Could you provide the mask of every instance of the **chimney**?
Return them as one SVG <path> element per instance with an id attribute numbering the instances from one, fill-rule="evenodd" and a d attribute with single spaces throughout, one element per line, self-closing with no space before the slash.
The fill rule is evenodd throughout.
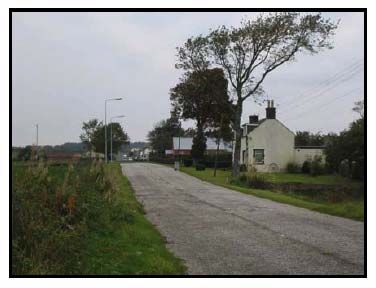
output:
<path id="1" fill-rule="evenodd" d="M 268 100 L 267 103 L 266 114 L 266 118 L 269 119 L 276 119 L 276 108 L 274 106 L 274 100 Z"/>
<path id="2" fill-rule="evenodd" d="M 249 124 L 258 124 L 259 119 L 258 121 L 258 115 L 250 115 L 249 118 Z"/>

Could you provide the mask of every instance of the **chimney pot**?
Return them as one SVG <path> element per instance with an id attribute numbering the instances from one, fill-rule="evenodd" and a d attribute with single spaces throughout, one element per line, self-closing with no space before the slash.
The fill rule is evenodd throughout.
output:
<path id="1" fill-rule="evenodd" d="M 269 99 L 268 101 L 268 105 L 266 109 L 266 118 L 269 119 L 276 119 L 276 108 L 274 106 L 274 102 L 272 99 L 269 103 Z"/>

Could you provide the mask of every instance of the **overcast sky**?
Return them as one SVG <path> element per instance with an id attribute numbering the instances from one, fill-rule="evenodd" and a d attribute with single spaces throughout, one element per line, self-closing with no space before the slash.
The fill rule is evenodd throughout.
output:
<path id="1" fill-rule="evenodd" d="M 83 122 L 93 118 L 104 120 L 104 98 L 123 97 L 124 101 L 108 102 L 108 117 L 125 114 L 126 118 L 120 121 L 132 141 L 145 141 L 147 133 L 157 121 L 170 117 L 169 89 L 176 85 L 182 72 L 174 68 L 177 45 L 181 46 L 188 37 L 204 33 L 220 25 L 237 26 L 245 14 L 252 18 L 257 13 L 12 13 L 12 146 L 24 146 L 35 142 L 35 124 L 39 123 L 39 145 L 60 144 L 67 142 L 78 142 Z M 273 99 L 277 105 L 277 118 L 293 131 L 306 130 L 314 132 L 337 132 L 346 128 L 357 116 L 352 110 L 354 102 L 364 98 L 363 82 L 364 22 L 362 13 L 323 13 L 327 17 L 341 21 L 334 40 L 335 48 L 313 56 L 302 54 L 297 57 L 297 61 L 279 68 L 268 77 L 263 86 L 268 98 Z M 243 122 L 247 121 L 248 115 L 257 113 L 261 118 L 265 117 L 264 107 L 259 107 L 250 99 L 245 102 L 243 112 Z M 186 122 L 185 128 L 193 124 Z"/>

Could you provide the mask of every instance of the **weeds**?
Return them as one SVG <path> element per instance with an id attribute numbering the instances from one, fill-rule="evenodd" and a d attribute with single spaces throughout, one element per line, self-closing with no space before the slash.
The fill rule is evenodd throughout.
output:
<path id="1" fill-rule="evenodd" d="M 50 167 L 43 162 L 25 167 L 15 165 L 12 186 L 12 273 L 16 275 L 33 274 L 72 274 L 80 268 L 80 252 L 82 248 L 82 240 L 87 231 L 98 229 L 113 218 L 111 207 L 117 196 L 117 186 L 112 176 L 105 173 L 104 166 L 101 161 L 94 161 L 90 164 L 65 165 Z M 129 220 L 133 216 L 128 216 Z"/>

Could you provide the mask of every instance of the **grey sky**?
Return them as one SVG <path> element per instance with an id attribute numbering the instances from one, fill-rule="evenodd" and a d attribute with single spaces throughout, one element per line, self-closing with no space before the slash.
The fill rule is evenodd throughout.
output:
<path id="1" fill-rule="evenodd" d="M 92 118 L 104 119 L 104 98 L 122 97 L 126 100 L 108 103 L 108 116 L 124 114 L 127 118 L 119 122 L 124 126 L 132 141 L 145 140 L 147 133 L 157 121 L 169 117 L 169 89 L 176 84 L 182 72 L 174 68 L 176 47 L 182 45 L 188 37 L 203 33 L 222 24 L 236 26 L 246 14 L 251 18 L 258 13 L 13 13 L 12 50 L 13 71 L 12 141 L 14 146 L 27 145 L 35 141 L 35 123 L 39 123 L 40 131 L 39 141 L 41 145 L 52 144 L 61 144 L 69 141 L 78 142 L 81 131 L 82 122 Z M 282 67 L 271 74 L 263 86 L 267 96 L 278 104 L 277 117 L 292 130 L 309 130 L 313 132 L 337 132 L 346 128 L 357 115 L 351 111 L 354 102 L 363 98 L 363 87 L 364 77 L 362 67 L 364 44 L 363 13 L 323 13 L 333 19 L 342 19 L 334 41 L 334 49 L 313 56 L 302 54 L 297 57 L 297 61 Z M 261 118 L 265 116 L 264 107 L 258 106 L 248 99 L 244 105 L 243 122 L 247 119 L 249 114 L 258 113 Z M 333 76 L 332 81 L 323 82 Z"/>

